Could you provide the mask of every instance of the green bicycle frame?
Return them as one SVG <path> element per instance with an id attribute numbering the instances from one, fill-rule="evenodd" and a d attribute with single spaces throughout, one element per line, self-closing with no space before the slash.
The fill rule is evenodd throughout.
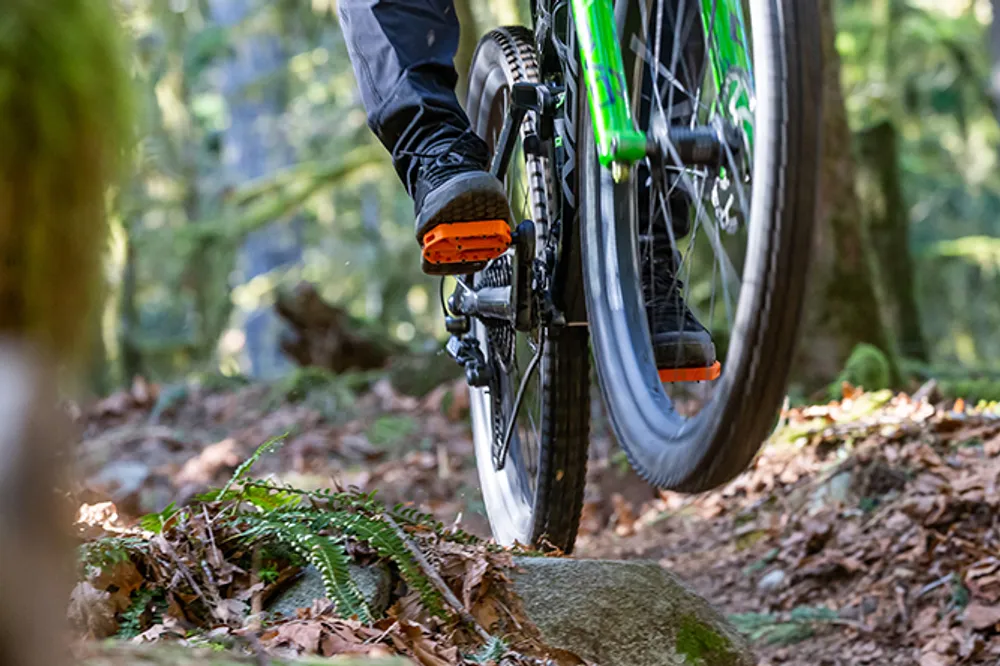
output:
<path id="1" fill-rule="evenodd" d="M 573 14 L 600 163 L 610 168 L 630 165 L 646 157 L 647 143 L 644 133 L 638 130 L 633 119 L 620 44 L 611 0 L 570 0 Z M 726 73 L 734 70 L 745 72 L 752 86 L 752 68 L 746 48 L 746 32 L 741 0 L 701 0 L 702 23 L 706 34 L 706 43 L 716 45 L 709 52 L 710 64 L 717 89 L 722 94 Z M 731 113 L 750 112 L 750 100 L 746 91 L 736 91 L 732 99 L 722 100 Z"/>

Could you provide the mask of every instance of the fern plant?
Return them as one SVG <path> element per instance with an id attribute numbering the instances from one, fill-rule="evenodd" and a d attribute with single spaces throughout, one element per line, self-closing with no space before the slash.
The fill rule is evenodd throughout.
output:
<path id="1" fill-rule="evenodd" d="M 423 608 L 435 617 L 446 618 L 446 604 L 439 587 L 443 583 L 428 576 L 428 564 L 415 544 L 445 541 L 481 545 L 479 538 L 446 526 L 429 515 L 400 505 L 388 510 L 373 492 L 320 490 L 307 491 L 249 477 L 251 468 L 256 461 L 282 443 L 283 436 L 266 441 L 237 470 L 222 488 L 199 495 L 189 506 L 178 508 L 171 505 L 165 511 L 145 517 L 140 523 L 148 532 L 159 534 L 159 539 L 172 542 L 174 549 L 187 549 L 192 559 L 205 557 L 204 547 L 191 529 L 200 517 L 212 514 L 211 529 L 222 538 L 219 542 L 236 560 L 249 557 L 248 553 L 283 552 L 279 560 L 312 564 L 322 577 L 324 590 L 340 616 L 370 623 L 376 618 L 350 574 L 351 554 L 362 543 L 393 565 L 407 585 L 419 595 Z M 132 536 L 111 538 L 87 544 L 81 549 L 81 560 L 99 568 L 120 559 L 155 560 L 158 542 Z M 277 571 L 272 563 L 269 576 L 277 578 Z"/>

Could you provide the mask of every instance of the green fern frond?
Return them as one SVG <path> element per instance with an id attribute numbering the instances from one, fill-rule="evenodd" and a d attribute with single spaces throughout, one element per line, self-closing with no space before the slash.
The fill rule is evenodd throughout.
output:
<path id="1" fill-rule="evenodd" d="M 329 525 L 369 544 L 383 557 L 388 558 L 396 564 L 402 579 L 419 593 L 425 609 L 432 614 L 441 617 L 446 615 L 440 594 L 423 572 L 405 543 L 392 526 L 378 519 L 358 514 L 330 514 Z"/>
<path id="2" fill-rule="evenodd" d="M 103 569 L 128 560 L 133 552 L 139 552 L 149 548 L 149 543 L 146 539 L 138 537 L 104 537 L 88 543 L 81 544 L 78 549 L 78 563 L 85 568 Z"/>
<path id="3" fill-rule="evenodd" d="M 268 440 L 259 446 L 251 456 L 237 467 L 232 476 L 227 482 L 225 486 L 220 490 L 217 496 L 217 502 L 225 497 L 228 491 L 248 473 L 250 469 L 264 454 L 269 453 L 274 450 L 283 443 L 287 436 L 287 433 Z"/>
<path id="4" fill-rule="evenodd" d="M 430 514 L 422 512 L 415 507 L 397 504 L 388 514 L 399 523 L 409 525 L 416 528 L 429 530 L 439 537 L 445 540 L 466 545 L 477 545 L 483 542 L 480 538 L 454 527 L 450 528 Z"/>
<path id="5" fill-rule="evenodd" d="M 376 517 L 372 517 L 356 510 L 343 509 L 331 511 L 305 510 L 273 512 L 267 516 L 241 516 L 247 524 L 247 530 L 244 534 L 255 539 L 270 537 L 286 538 L 282 531 L 286 525 L 296 525 L 308 534 L 316 534 L 326 530 L 352 537 L 373 547 L 379 555 L 395 563 L 403 580 L 419 593 L 425 608 L 434 615 L 441 617 L 446 615 L 440 594 L 423 571 L 394 527 Z"/>
<path id="6" fill-rule="evenodd" d="M 318 535 L 305 526 L 292 519 L 274 517 L 249 517 L 249 523 L 257 522 L 255 535 L 269 535 L 286 543 L 318 570 L 323 580 L 326 594 L 335 605 L 338 614 L 344 618 L 357 617 L 361 622 L 370 623 L 374 619 L 362 595 L 350 575 L 349 568 L 351 561 L 342 539 Z"/>

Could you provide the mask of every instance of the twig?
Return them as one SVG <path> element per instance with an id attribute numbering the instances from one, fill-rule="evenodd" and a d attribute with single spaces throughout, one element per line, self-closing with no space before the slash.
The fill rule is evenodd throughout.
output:
<path id="1" fill-rule="evenodd" d="M 915 598 L 918 599 L 937 588 L 952 581 L 954 577 L 954 573 L 949 573 L 936 580 L 923 586 L 917 593 Z"/>
<path id="2" fill-rule="evenodd" d="M 168 556 L 196 594 L 208 605 L 210 601 L 202 591 L 195 581 L 192 575 L 176 555 L 173 548 L 166 539 L 160 535 L 157 537 L 162 543 L 162 549 Z"/>
<path id="3" fill-rule="evenodd" d="M 438 573 L 401 527 L 387 513 L 383 515 L 383 520 L 393 528 L 425 574 L 446 601 L 458 615 L 462 621 L 471 626 L 482 639 L 488 642 L 494 638 L 484 629 L 459 600 L 443 580 Z"/>
<path id="4" fill-rule="evenodd" d="M 399 621 L 394 621 L 391 625 L 378 636 L 376 637 L 370 637 L 362 643 L 366 645 L 368 644 L 381 642 L 391 631 L 399 625 Z"/>

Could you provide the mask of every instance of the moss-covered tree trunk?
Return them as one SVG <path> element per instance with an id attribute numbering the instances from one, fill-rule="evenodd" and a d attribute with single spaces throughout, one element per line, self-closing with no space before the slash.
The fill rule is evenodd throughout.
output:
<path id="1" fill-rule="evenodd" d="M 852 142 L 841 85 L 840 62 L 835 46 L 836 36 L 832 0 L 821 0 L 824 64 L 824 135 L 820 206 L 811 282 L 795 380 L 810 388 L 815 388 L 832 380 L 842 368 L 853 347 L 858 343 L 867 342 L 886 352 L 890 350 L 889 339 L 881 317 L 863 233 L 861 207 L 855 187 L 856 166 L 852 152 Z"/>
<path id="2" fill-rule="evenodd" d="M 472 0 L 453 0 L 460 25 L 460 38 L 456 55 L 454 61 L 459 77 L 457 89 L 458 98 L 463 104 L 467 94 L 468 76 L 473 56 L 481 34 L 480 26 L 472 9 Z"/>
<path id="3" fill-rule="evenodd" d="M 6 598 L 0 613 L 0 665 L 48 666 L 56 663 L 72 569 L 71 544 L 60 529 L 71 521 L 53 489 L 68 487 L 62 472 L 67 460 L 68 433 L 62 429 L 64 414 L 56 408 L 55 375 L 46 366 L 81 369 L 98 327 L 87 323 L 99 300 L 102 259 L 106 236 L 105 200 L 131 125 L 129 82 L 111 3 L 104 0 L 4 0 L 0 8 L 0 588 Z"/>
<path id="4" fill-rule="evenodd" d="M 928 356 L 914 290 L 914 266 L 910 249 L 908 208 L 904 197 L 898 162 L 898 133 L 892 121 L 885 120 L 857 134 L 860 162 L 859 184 L 863 215 L 874 256 L 874 273 L 879 284 L 883 310 L 895 336 L 896 350 L 901 356 L 927 362 Z"/>

